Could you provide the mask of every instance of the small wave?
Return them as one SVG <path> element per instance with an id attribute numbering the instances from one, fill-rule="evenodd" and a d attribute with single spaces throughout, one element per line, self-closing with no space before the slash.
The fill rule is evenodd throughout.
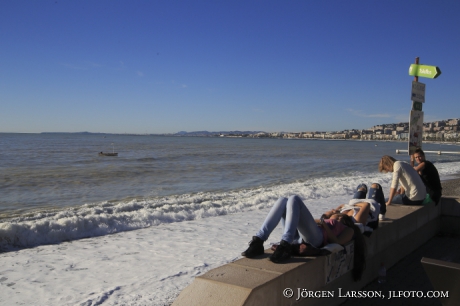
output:
<path id="1" fill-rule="evenodd" d="M 3 219 L 0 223 L 0 250 L 4 251 L 46 244 L 51 244 L 139 229 L 166 223 L 180 222 L 243 212 L 249 210 L 253 210 L 269 208 L 276 201 L 279 196 L 299 195 L 306 203 L 313 215 L 318 216 L 327 209 L 341 204 L 352 195 L 356 186 L 360 183 L 380 183 L 385 190 L 390 186 L 391 174 L 357 172 L 350 176 L 317 178 L 293 183 L 216 193 L 207 192 L 146 199 L 134 199 L 120 203 L 106 202 L 95 204 L 87 204 L 80 207 L 62 210 L 51 210 L 9 219 Z M 455 174 L 460 172 L 460 162 L 454 163 L 441 163 L 437 164 L 441 177 Z"/>
<path id="2" fill-rule="evenodd" d="M 47 211 L 5 220 L 0 223 L 0 250 L 7 250 L 17 248 L 31 247 L 44 244 L 50 244 L 138 229 L 166 223 L 179 222 L 242 212 L 249 210 L 268 208 L 274 203 L 279 196 L 286 196 L 297 194 L 307 201 L 315 201 L 339 195 L 348 195 L 353 193 L 353 186 L 365 176 L 360 177 L 325 178 L 274 186 L 256 188 L 217 193 L 206 192 L 140 200 L 136 199 L 120 203 L 105 202 L 97 204 L 87 204 L 77 208 L 54 211 Z"/>
<path id="3" fill-rule="evenodd" d="M 150 157 L 146 157 L 144 158 L 140 158 L 136 160 L 139 162 L 152 162 L 156 160 L 156 158 Z"/>

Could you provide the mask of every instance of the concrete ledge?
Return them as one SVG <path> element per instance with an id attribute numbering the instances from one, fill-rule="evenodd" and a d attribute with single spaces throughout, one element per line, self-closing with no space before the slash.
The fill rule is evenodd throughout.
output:
<path id="1" fill-rule="evenodd" d="M 458 289 L 460 282 L 460 264 L 439 260 L 427 258 L 422 258 L 421 262 L 427 275 L 428 275 L 433 286 L 435 290 L 446 292 L 450 292 L 448 298 L 444 297 L 439 299 L 443 305 L 448 306 L 452 305 L 452 306 L 460 304 L 460 292 Z"/>
<path id="2" fill-rule="evenodd" d="M 460 206 L 456 198 L 452 197 L 442 197 L 441 218 L 441 233 L 448 235 L 460 235 Z"/>
<path id="3" fill-rule="evenodd" d="M 358 290 L 376 278 L 376 273 L 382 261 L 389 268 L 441 231 L 441 213 L 457 214 L 460 219 L 460 205 L 457 198 L 443 198 L 441 204 L 436 207 L 433 203 L 423 206 L 414 206 L 392 205 L 387 208 L 387 220 L 381 221 L 378 229 L 366 240 L 368 249 L 367 266 L 360 281 L 355 283 L 352 279 L 351 272 L 346 272 L 341 276 L 328 283 L 327 279 L 326 270 L 332 259 L 342 255 L 333 254 L 319 257 L 293 257 L 287 263 L 275 264 L 266 259 L 272 251 L 268 249 L 263 256 L 253 259 L 242 258 L 234 262 L 214 269 L 198 277 L 186 288 L 182 292 L 172 305 L 184 305 L 337 305 L 343 302 L 344 298 L 339 298 L 339 288 L 344 292 L 352 290 Z M 298 294 L 298 288 L 312 291 L 333 291 L 335 295 L 326 299 L 314 298 L 303 298 L 296 301 Z M 283 297 L 283 291 L 286 287 L 294 290 L 292 298 Z M 442 216 L 450 219 L 452 215 Z"/>

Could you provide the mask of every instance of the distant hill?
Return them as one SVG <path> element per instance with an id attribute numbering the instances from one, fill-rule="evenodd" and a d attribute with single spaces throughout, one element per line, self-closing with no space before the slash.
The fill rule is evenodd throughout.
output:
<path id="1" fill-rule="evenodd" d="M 172 135 L 177 136 L 210 136 L 231 135 L 236 135 L 253 134 L 260 133 L 264 131 L 219 131 L 215 132 L 203 131 L 195 131 L 191 132 L 181 131 Z"/>
<path id="2" fill-rule="evenodd" d="M 41 134 L 106 134 L 104 133 L 95 133 L 84 131 L 86 132 L 41 132 Z"/>

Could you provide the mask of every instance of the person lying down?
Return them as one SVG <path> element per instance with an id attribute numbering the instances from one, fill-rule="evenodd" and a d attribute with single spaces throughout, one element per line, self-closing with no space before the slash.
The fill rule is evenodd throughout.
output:
<path id="1" fill-rule="evenodd" d="M 280 243 L 274 248 L 274 252 L 267 258 L 276 264 L 290 259 L 291 255 L 310 256 L 314 256 L 311 252 L 316 251 L 330 243 L 343 246 L 354 240 L 354 262 L 353 275 L 355 280 L 359 280 L 363 272 L 365 265 L 366 244 L 360 229 L 356 226 L 348 215 L 337 213 L 333 214 L 327 219 L 315 220 L 307 207 L 299 196 L 293 195 L 288 198 L 280 197 L 271 209 L 260 229 L 252 238 L 247 249 L 240 254 L 250 259 L 264 254 L 264 243 L 269 237 L 272 232 L 281 221 L 283 228 L 283 232 Z"/>
<path id="2" fill-rule="evenodd" d="M 360 184 L 356 189 L 353 199 L 350 200 L 348 204 L 343 204 L 334 209 L 328 211 L 323 214 L 322 218 L 329 218 L 332 214 L 341 213 L 350 216 L 354 223 L 360 227 L 361 231 L 371 231 L 378 228 L 379 215 L 382 215 L 382 205 L 385 205 L 385 200 L 382 188 L 379 184 L 373 183 L 368 193 L 367 186 L 364 184 Z M 362 227 L 358 225 L 362 224 Z M 366 194 L 368 195 L 366 199 Z"/>

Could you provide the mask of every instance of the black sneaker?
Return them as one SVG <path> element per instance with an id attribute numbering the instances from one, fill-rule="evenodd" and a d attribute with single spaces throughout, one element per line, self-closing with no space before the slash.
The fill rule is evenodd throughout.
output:
<path id="1" fill-rule="evenodd" d="M 277 263 L 284 261 L 290 258 L 292 250 L 291 246 L 292 245 L 287 242 L 283 240 L 282 239 L 280 243 L 274 252 L 269 258 L 272 262 Z"/>
<path id="2" fill-rule="evenodd" d="M 249 242 L 249 246 L 248 249 L 241 253 L 241 255 L 247 257 L 247 258 L 251 258 L 264 254 L 264 249 L 263 245 L 264 241 L 260 238 L 256 236 L 253 236 L 252 240 Z"/>

